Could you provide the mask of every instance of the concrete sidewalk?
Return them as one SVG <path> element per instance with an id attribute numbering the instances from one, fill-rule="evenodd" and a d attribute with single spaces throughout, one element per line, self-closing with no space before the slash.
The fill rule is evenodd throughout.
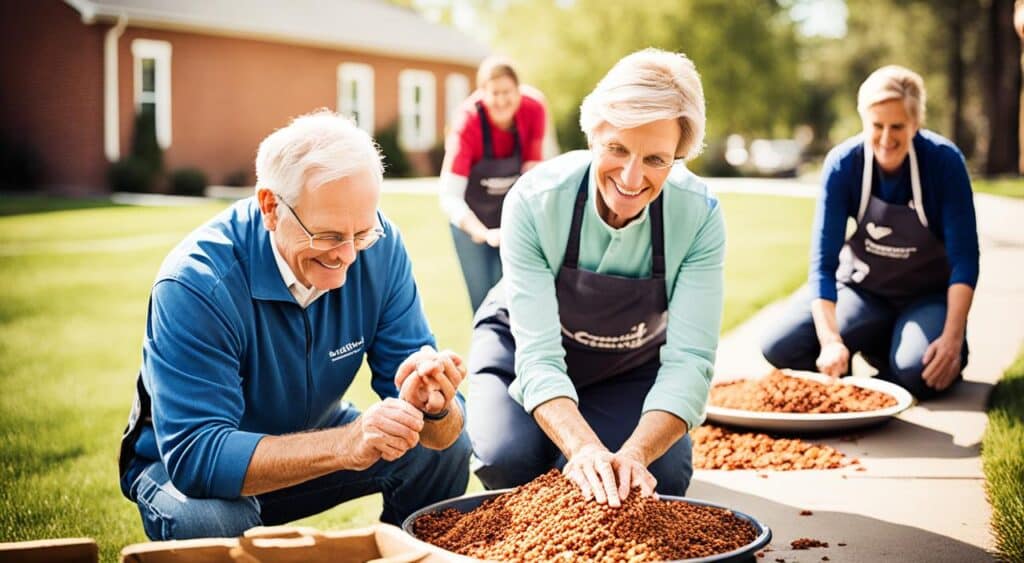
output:
<path id="1" fill-rule="evenodd" d="M 971 355 L 964 381 L 947 397 L 918 404 L 887 424 L 860 433 L 854 439 L 833 437 L 819 440 L 861 460 L 865 470 L 769 472 L 764 478 L 755 471 L 696 471 L 689 495 L 722 503 L 758 517 L 772 528 L 775 538 L 763 561 L 821 561 L 824 555 L 831 561 L 991 561 L 990 508 L 985 498 L 979 446 L 987 419 L 984 410 L 989 393 L 1024 341 L 1024 201 L 978 194 L 975 198 L 982 250 L 980 278 L 967 326 Z M 723 338 L 719 348 L 716 376 L 725 379 L 762 373 L 770 368 L 760 355 L 758 341 L 763 328 L 775 318 L 783 304 L 772 305 Z M 789 549 L 790 542 L 804 536 L 828 542 L 831 547 L 799 551 Z M 799 516 L 802 509 L 810 509 L 813 515 Z"/>

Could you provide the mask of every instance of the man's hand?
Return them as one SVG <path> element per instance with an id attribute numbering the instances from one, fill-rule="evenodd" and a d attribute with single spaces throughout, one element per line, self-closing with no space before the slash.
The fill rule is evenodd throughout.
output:
<path id="1" fill-rule="evenodd" d="M 961 353 L 963 342 L 963 337 L 958 335 L 952 335 L 944 333 L 929 345 L 923 356 L 922 361 L 925 366 L 922 376 L 923 381 L 929 387 L 941 392 L 949 387 L 955 379 L 961 368 Z"/>
<path id="2" fill-rule="evenodd" d="M 419 433 L 423 427 L 423 417 L 421 412 L 407 402 L 397 399 L 389 398 L 372 406 L 353 423 L 358 434 L 350 451 L 351 461 L 349 465 L 353 470 L 364 470 L 380 459 L 393 462 L 419 443 Z"/>
<path id="3" fill-rule="evenodd" d="M 398 368 L 394 382 L 400 391 L 400 397 L 422 411 L 433 414 L 437 413 L 450 406 L 455 397 L 458 387 L 466 376 L 467 368 L 459 355 L 449 350 L 438 352 L 429 346 L 424 346 L 417 352 L 408 357 Z"/>
<path id="4" fill-rule="evenodd" d="M 850 358 L 849 350 L 842 341 L 836 340 L 822 346 L 821 351 L 816 361 L 816 365 L 819 371 L 832 377 L 839 377 L 846 373 L 848 369 Z"/>

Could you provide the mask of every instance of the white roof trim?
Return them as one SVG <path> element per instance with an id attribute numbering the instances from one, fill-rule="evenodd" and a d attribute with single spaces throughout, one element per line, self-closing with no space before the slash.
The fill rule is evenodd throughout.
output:
<path id="1" fill-rule="evenodd" d="M 84 22 L 113 21 L 122 16 L 127 17 L 129 26 L 189 31 L 207 34 L 273 41 L 430 61 L 445 62 L 474 66 L 490 52 L 483 44 L 455 29 L 428 21 L 414 11 L 392 5 L 382 0 L 346 0 L 342 2 L 327 2 L 315 0 L 128 0 L 64 0 L 67 4 L 79 12 Z"/>

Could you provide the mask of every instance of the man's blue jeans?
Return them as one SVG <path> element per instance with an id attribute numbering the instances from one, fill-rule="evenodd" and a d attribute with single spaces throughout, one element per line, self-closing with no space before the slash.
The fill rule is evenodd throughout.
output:
<path id="1" fill-rule="evenodd" d="M 841 337 L 852 355 L 859 351 L 866 361 L 879 371 L 878 377 L 900 385 L 920 399 L 932 398 L 939 393 L 925 384 L 922 378 L 924 367 L 922 360 L 928 345 L 941 335 L 946 317 L 946 298 L 943 293 L 923 296 L 902 306 L 898 306 L 870 293 L 839 284 L 836 306 L 837 322 Z M 820 350 L 810 309 L 812 298 L 809 288 L 805 285 L 792 297 L 782 318 L 774 322 L 762 341 L 762 351 L 766 359 L 775 367 L 810 371 L 817 371 L 815 363 Z M 967 364 L 968 350 L 965 338 L 961 353 L 961 369 Z"/>
<path id="2" fill-rule="evenodd" d="M 407 516 L 426 505 L 464 494 L 468 480 L 468 465 L 471 447 L 464 431 L 452 446 L 442 451 L 432 450 L 419 445 L 394 462 L 380 461 L 364 471 L 340 471 L 284 489 L 260 495 L 235 499 L 189 498 L 175 488 L 161 462 L 154 462 L 142 470 L 130 488 L 130 495 L 137 503 L 147 536 L 153 540 L 184 539 L 206 537 L 235 537 L 254 526 L 283 524 L 324 511 L 348 500 L 379 492 L 383 493 L 384 505 L 380 520 L 399 526 Z"/>

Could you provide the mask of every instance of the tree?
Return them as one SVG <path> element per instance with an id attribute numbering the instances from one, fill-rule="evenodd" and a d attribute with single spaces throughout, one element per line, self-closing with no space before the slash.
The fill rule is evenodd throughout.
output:
<path id="1" fill-rule="evenodd" d="M 985 174 L 992 175 L 1018 172 L 1018 160 L 1020 151 L 1019 124 L 1021 81 L 1021 43 L 1013 28 L 1013 0 L 991 0 L 987 9 L 987 40 L 986 44 L 987 64 L 985 70 L 985 107 L 988 124 L 987 152 L 984 168 Z"/>
<path id="2" fill-rule="evenodd" d="M 777 2 L 761 0 L 695 0 L 635 2 L 520 0 L 494 15 L 495 41 L 498 49 L 511 55 L 522 68 L 524 77 L 545 92 L 562 147 L 575 149 L 586 145 L 578 124 L 578 108 L 584 97 L 615 62 L 628 53 L 649 46 L 683 52 L 693 60 L 701 74 L 708 106 L 708 139 L 721 139 L 733 132 L 763 135 L 787 134 L 795 123 L 802 95 L 797 69 L 797 42 L 792 23 Z"/>

